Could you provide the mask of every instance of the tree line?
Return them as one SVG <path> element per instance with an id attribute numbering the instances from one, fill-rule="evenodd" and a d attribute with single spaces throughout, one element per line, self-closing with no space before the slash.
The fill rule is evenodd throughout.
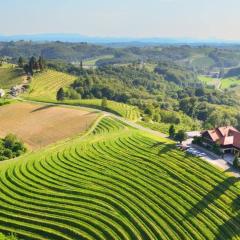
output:
<path id="1" fill-rule="evenodd" d="M 46 67 L 45 61 L 44 60 L 42 56 L 39 56 L 38 59 L 36 57 L 32 56 L 27 63 L 24 58 L 20 56 L 18 60 L 18 66 L 24 70 L 26 74 L 33 76 L 35 72 L 39 72 L 43 71 Z"/>

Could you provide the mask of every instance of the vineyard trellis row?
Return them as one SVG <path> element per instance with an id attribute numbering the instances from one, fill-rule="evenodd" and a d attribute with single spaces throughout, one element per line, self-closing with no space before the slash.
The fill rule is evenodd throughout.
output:
<path id="1" fill-rule="evenodd" d="M 37 153 L 0 168 L 0 232 L 8 233 L 13 232 L 25 239 L 108 239 L 167 239 L 171 240 L 180 239 L 240 239 L 239 227 L 240 223 L 239 211 L 234 210 L 234 204 L 238 199 L 240 192 L 237 179 L 227 176 L 209 164 L 176 149 L 172 142 L 161 139 L 157 140 L 153 137 L 130 127 L 118 120 L 108 117 L 104 117 L 90 134 L 80 141 L 76 139 L 64 146 L 41 153 Z"/>

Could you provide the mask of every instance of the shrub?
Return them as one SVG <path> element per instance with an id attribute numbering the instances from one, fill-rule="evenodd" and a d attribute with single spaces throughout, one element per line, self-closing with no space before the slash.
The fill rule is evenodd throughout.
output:
<path id="1" fill-rule="evenodd" d="M 0 139 L 0 161 L 12 158 L 17 157 L 26 152 L 26 148 L 21 140 L 19 140 L 16 136 L 12 134 L 8 134 L 4 139 Z"/>
<path id="2" fill-rule="evenodd" d="M 180 141 L 178 142 L 183 143 L 181 142 L 187 139 L 187 135 L 186 134 L 183 130 L 179 130 L 175 136 L 175 140 Z"/>
<path id="3" fill-rule="evenodd" d="M 174 138 L 175 134 L 175 130 L 174 125 L 171 125 L 169 128 L 169 136 L 170 138 Z"/>
<path id="4" fill-rule="evenodd" d="M 193 139 L 192 143 L 194 144 L 201 145 L 202 145 L 203 140 L 202 137 L 195 136 Z"/>
<path id="5" fill-rule="evenodd" d="M 102 100 L 101 104 L 102 108 L 106 109 L 108 105 L 107 98 L 104 97 Z"/>
<path id="6" fill-rule="evenodd" d="M 233 162 L 233 166 L 236 168 L 239 168 L 239 161 L 238 157 L 235 157 Z"/>

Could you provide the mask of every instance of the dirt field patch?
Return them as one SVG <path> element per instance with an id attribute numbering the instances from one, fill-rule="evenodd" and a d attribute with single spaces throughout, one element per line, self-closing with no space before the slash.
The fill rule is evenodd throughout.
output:
<path id="1" fill-rule="evenodd" d="M 98 114 L 89 112 L 82 110 L 61 107 L 50 105 L 44 105 L 25 103 L 17 103 L 0 107 L 0 137 L 4 137 L 7 133 L 14 133 L 33 149 L 37 149 L 66 138 L 72 137 L 84 131 L 89 128 L 92 123 L 96 118 Z"/>

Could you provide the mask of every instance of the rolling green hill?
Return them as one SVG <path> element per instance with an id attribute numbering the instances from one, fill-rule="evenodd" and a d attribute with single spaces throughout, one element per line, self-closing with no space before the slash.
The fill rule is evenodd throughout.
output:
<path id="1" fill-rule="evenodd" d="M 230 77 L 228 78 L 223 78 L 221 81 L 221 89 L 227 89 L 236 87 L 240 85 L 240 79 L 235 77 Z"/>
<path id="2" fill-rule="evenodd" d="M 60 87 L 67 87 L 72 84 L 76 76 L 48 69 L 48 70 L 41 73 L 35 74 L 32 80 L 31 85 L 31 90 L 27 93 L 22 95 L 24 98 L 37 101 L 57 103 L 56 98 L 56 94 Z M 104 110 L 112 112 L 127 119 L 132 120 L 138 120 L 140 113 L 137 107 L 109 100 L 107 108 Z M 79 105 L 88 107 L 92 107 L 102 109 L 101 105 L 102 99 L 80 99 L 78 100 L 65 100 L 59 103 L 74 105 Z"/>
<path id="3" fill-rule="evenodd" d="M 115 56 L 111 55 L 104 55 L 99 57 L 88 59 L 86 59 L 83 63 L 84 66 L 96 66 L 97 61 L 102 60 L 108 60 L 108 59 L 110 60 Z"/>
<path id="4" fill-rule="evenodd" d="M 226 175 L 207 163 L 198 158 L 192 157 L 176 149 L 171 141 L 154 137 L 129 127 L 119 121 L 109 118 L 103 118 L 88 135 L 40 152 L 28 155 L 18 160 L 7 162 L 0 166 L 0 231 L 5 233 L 12 232 L 25 239 L 120 239 L 173 239 L 192 239 L 196 240 L 205 239 L 240 239 L 239 226 L 240 222 L 239 209 L 239 184 L 237 179 Z"/>
<path id="5" fill-rule="evenodd" d="M 41 73 L 35 74 L 32 79 L 31 85 L 31 89 L 29 93 L 25 94 L 25 96 L 37 98 L 41 98 L 47 100 L 47 99 L 52 100 L 56 99 L 56 94 L 59 89 L 59 88 L 63 87 L 68 86 L 73 82 L 76 77 L 69 74 L 64 73 L 49 69 Z"/>

